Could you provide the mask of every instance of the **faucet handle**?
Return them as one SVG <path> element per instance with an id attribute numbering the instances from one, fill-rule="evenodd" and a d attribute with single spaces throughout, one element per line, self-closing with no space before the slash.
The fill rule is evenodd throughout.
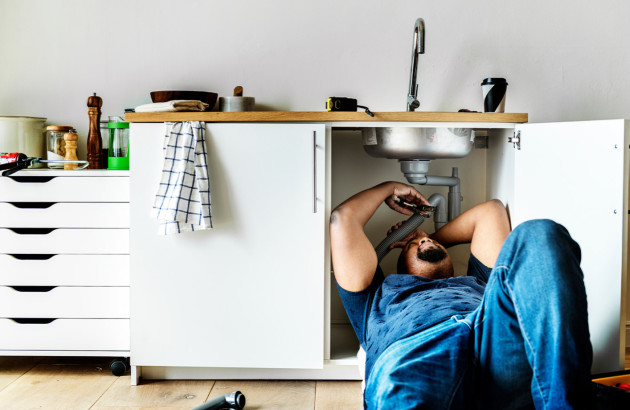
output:
<path id="1" fill-rule="evenodd" d="M 410 95 L 407 98 L 408 111 L 413 111 L 418 108 L 419 108 L 420 104 L 420 103 L 414 96 Z"/>

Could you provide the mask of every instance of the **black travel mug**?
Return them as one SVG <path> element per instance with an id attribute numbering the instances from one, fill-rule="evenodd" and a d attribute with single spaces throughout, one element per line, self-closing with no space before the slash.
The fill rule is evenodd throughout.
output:
<path id="1" fill-rule="evenodd" d="M 506 88 L 508 84 L 505 78 L 486 78 L 481 82 L 483 96 L 484 108 L 484 112 L 497 112 L 501 113 L 505 111 Z"/>

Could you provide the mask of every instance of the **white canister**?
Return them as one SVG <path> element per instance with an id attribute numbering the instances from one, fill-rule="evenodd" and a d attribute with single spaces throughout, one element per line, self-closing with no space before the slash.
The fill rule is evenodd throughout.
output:
<path id="1" fill-rule="evenodd" d="M 7 153 L 17 152 L 22 153 L 30 157 L 42 158 L 45 154 L 46 147 L 44 125 L 47 118 L 34 117 L 0 116 L 0 152 Z"/>
<path id="2" fill-rule="evenodd" d="M 234 112 L 253 111 L 255 103 L 255 97 L 231 96 L 226 97 L 219 97 L 219 111 L 226 112 Z"/>

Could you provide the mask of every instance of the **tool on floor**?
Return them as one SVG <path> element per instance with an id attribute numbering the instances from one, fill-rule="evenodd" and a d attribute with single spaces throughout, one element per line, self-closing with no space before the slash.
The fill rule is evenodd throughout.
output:
<path id="1" fill-rule="evenodd" d="M 193 409 L 194 410 L 209 410 L 232 409 L 242 410 L 245 406 L 246 400 L 244 395 L 240 391 L 236 391 L 229 394 L 226 394 L 213 399 Z"/>
<path id="2" fill-rule="evenodd" d="M 35 166 L 43 163 L 72 164 L 82 164 L 82 166 L 78 166 L 73 169 L 84 169 L 89 165 L 88 161 L 76 160 L 69 161 L 67 160 L 43 160 L 42 158 L 28 157 L 22 153 L 2 153 L 0 156 L 0 170 L 4 170 L 1 175 L 4 176 L 8 176 L 20 170 L 31 166 Z"/>
<path id="3" fill-rule="evenodd" d="M 327 100 L 326 107 L 327 111 L 357 111 L 357 108 L 363 108 L 368 115 L 374 118 L 374 115 L 367 106 L 357 105 L 357 100 L 352 98 L 342 97 L 331 97 Z"/>

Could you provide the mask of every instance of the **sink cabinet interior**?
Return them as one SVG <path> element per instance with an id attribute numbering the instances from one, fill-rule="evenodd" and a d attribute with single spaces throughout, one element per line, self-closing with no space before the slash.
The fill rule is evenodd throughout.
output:
<path id="1" fill-rule="evenodd" d="M 362 131 L 357 129 L 333 128 L 331 142 L 331 176 L 330 209 L 332 210 L 343 201 L 360 191 L 385 181 L 394 181 L 408 183 L 404 177 L 397 160 L 373 157 L 367 154 L 363 148 Z M 458 167 L 461 182 L 462 204 L 462 212 L 486 199 L 486 149 L 474 149 L 464 158 L 454 158 L 431 160 L 428 175 L 450 176 L 452 167 Z M 349 323 L 338 293 L 331 266 L 330 273 L 330 360 L 356 361 L 356 354 L 359 348 L 357 339 Z M 389 228 L 397 222 L 406 219 L 404 215 L 398 214 L 383 204 L 364 228 L 372 244 L 376 245 L 384 238 Z M 460 245 L 450 249 L 456 273 L 464 275 L 467 267 L 469 249 L 469 245 Z M 400 252 L 396 248 L 386 256 L 380 264 L 386 274 L 395 272 L 397 258 Z M 434 193 L 439 193 L 447 197 L 448 187 L 413 185 L 427 198 Z M 430 233 L 434 231 L 433 220 L 429 218 L 420 227 Z"/>

